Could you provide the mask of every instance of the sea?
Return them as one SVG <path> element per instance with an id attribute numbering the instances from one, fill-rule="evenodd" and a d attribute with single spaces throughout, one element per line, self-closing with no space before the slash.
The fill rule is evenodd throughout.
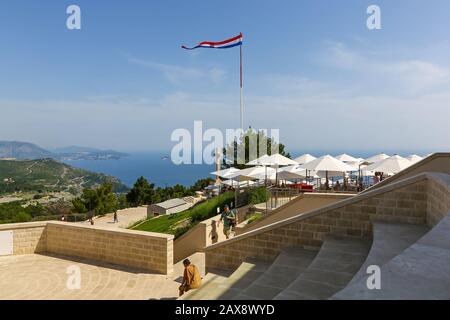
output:
<path id="1" fill-rule="evenodd" d="M 209 177 L 214 178 L 210 173 L 216 170 L 214 165 L 198 164 L 185 164 L 177 165 L 172 162 L 170 158 L 170 152 L 155 152 L 141 152 L 129 153 L 129 156 L 118 160 L 66 160 L 64 162 L 70 165 L 95 172 L 114 176 L 118 178 L 125 184 L 130 187 L 134 184 L 139 177 L 143 176 L 151 182 L 160 187 L 172 186 L 178 184 L 188 187 L 195 183 L 197 180 Z M 291 152 L 292 157 L 296 157 L 304 153 L 309 153 L 317 157 L 326 154 L 337 155 L 344 152 L 353 156 L 358 157 L 366 158 L 375 154 L 383 152 L 390 154 L 395 154 L 396 152 L 390 150 L 370 151 L 359 151 L 353 150 L 340 152 L 327 150 L 320 151 L 316 150 L 305 150 L 301 152 Z M 419 152 L 411 150 L 397 153 L 404 156 L 414 153 L 424 156 L 427 154 L 426 151 Z"/>
<path id="2" fill-rule="evenodd" d="M 130 153 L 129 156 L 115 160 L 66 160 L 64 162 L 72 166 L 99 173 L 110 175 L 119 178 L 121 182 L 130 187 L 134 184 L 139 177 L 143 176 L 152 183 L 160 187 L 172 186 L 178 184 L 188 187 L 195 183 L 197 180 L 209 177 L 215 178 L 209 173 L 215 171 L 215 165 L 197 164 L 185 164 L 177 165 L 172 162 L 170 158 L 170 152 L 147 152 L 145 153 Z"/>

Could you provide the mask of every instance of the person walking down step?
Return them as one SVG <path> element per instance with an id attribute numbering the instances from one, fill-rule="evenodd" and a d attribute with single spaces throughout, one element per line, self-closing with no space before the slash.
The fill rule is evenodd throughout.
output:
<path id="1" fill-rule="evenodd" d="M 226 237 L 226 239 L 229 239 L 232 230 L 233 232 L 236 225 L 237 219 L 234 210 L 230 210 L 228 205 L 225 205 L 224 210 L 220 219 L 223 223 L 223 232 Z"/>

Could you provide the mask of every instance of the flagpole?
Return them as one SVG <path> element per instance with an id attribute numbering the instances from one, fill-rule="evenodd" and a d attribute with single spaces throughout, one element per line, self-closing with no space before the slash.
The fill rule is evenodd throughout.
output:
<path id="1" fill-rule="evenodd" d="M 240 52 L 240 126 L 243 131 L 244 129 L 244 122 L 243 117 L 244 119 L 243 94 L 243 56 L 242 52 L 243 42 L 243 38 L 242 38 L 241 39 Z M 242 34 L 241 32 L 241 36 L 242 37 Z"/>

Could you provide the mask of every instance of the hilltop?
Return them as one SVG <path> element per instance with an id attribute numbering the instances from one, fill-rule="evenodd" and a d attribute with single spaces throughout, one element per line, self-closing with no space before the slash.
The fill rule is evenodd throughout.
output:
<path id="1" fill-rule="evenodd" d="M 79 194 L 83 188 L 94 187 L 106 182 L 112 182 L 116 192 L 125 192 L 128 188 L 120 180 L 114 177 L 92 172 L 74 167 L 51 159 L 39 159 L 35 160 L 0 160 L 0 194 L 7 194 L 19 191 L 24 192 L 47 192 L 52 191 L 56 192 L 65 191 L 74 194 Z"/>
<path id="2" fill-rule="evenodd" d="M 0 141 L 0 158 L 30 159 L 49 158 L 53 156 L 51 152 L 40 147 L 34 144 L 26 142 L 12 141 Z"/>
<path id="3" fill-rule="evenodd" d="M 52 151 L 47 150 L 33 143 L 17 141 L 0 141 L 0 158 L 13 159 L 28 160 L 50 158 L 60 160 L 104 160 L 119 159 L 128 156 L 127 154 L 113 150 L 104 150 L 86 147 L 74 146 L 59 148 Z"/>

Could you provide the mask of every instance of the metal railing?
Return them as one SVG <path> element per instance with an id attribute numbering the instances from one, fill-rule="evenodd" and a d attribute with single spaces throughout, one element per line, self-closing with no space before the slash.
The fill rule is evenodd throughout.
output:
<path id="1" fill-rule="evenodd" d="M 304 192 L 300 189 L 294 188 L 269 187 L 267 188 L 268 194 L 266 204 L 266 212 L 270 211 L 280 207 L 291 201 Z"/>

